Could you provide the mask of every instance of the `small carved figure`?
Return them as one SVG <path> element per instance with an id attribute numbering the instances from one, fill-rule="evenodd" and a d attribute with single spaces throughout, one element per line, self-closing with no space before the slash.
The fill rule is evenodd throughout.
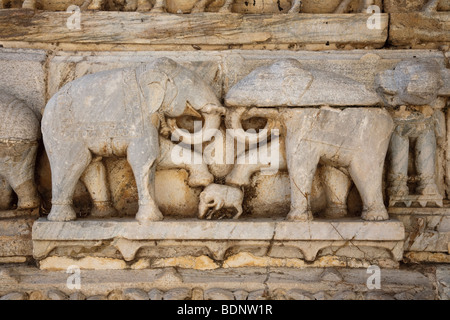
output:
<path id="1" fill-rule="evenodd" d="M 11 191 L 14 190 L 18 197 L 17 209 L 29 209 L 39 207 L 40 201 L 34 179 L 36 157 L 40 135 L 40 125 L 37 117 L 32 110 L 21 101 L 4 91 L 0 91 L 0 113 L 2 117 L 0 124 L 0 176 L 5 192 L 3 199 L 2 209 L 7 209 L 7 205 L 11 199 Z"/>
<path id="2" fill-rule="evenodd" d="M 139 199 L 139 210 L 135 218 L 142 222 L 164 219 L 154 200 L 154 177 L 157 159 L 159 155 L 159 130 L 162 116 L 178 117 L 184 114 L 196 114 L 204 118 L 204 126 L 202 132 L 187 133 L 175 128 L 173 134 L 179 137 L 187 144 L 196 144 L 209 140 L 219 127 L 225 110 L 209 85 L 192 72 L 170 59 L 162 58 L 136 68 L 127 68 L 101 72 L 85 76 L 67 84 L 51 98 L 46 107 L 42 122 L 43 139 L 50 162 L 52 174 L 52 209 L 47 219 L 55 221 L 75 220 L 76 215 L 72 205 L 72 198 L 76 184 L 94 158 L 98 161 L 99 157 L 126 156 L 135 176 Z"/>
<path id="3" fill-rule="evenodd" d="M 223 208 L 233 208 L 238 212 L 234 215 L 233 219 L 238 219 L 242 215 L 243 211 L 242 205 L 244 197 L 243 191 L 238 188 L 224 185 L 212 184 L 207 186 L 204 190 L 200 195 L 200 199 L 198 216 L 200 219 L 204 218 L 211 219 L 214 213 L 218 211 Z"/>
<path id="4" fill-rule="evenodd" d="M 392 136 L 389 151 L 390 166 L 388 173 L 388 193 L 390 197 L 390 206 L 398 202 L 403 202 L 409 207 L 413 201 L 418 201 L 422 206 L 426 206 L 428 202 L 434 202 L 442 207 L 442 197 L 436 184 L 436 160 L 437 138 L 444 136 L 445 126 L 444 114 L 439 109 L 444 106 L 437 101 L 439 88 L 443 85 L 439 66 L 433 61 L 406 60 L 399 63 L 394 69 L 378 76 L 379 89 L 385 97 L 387 103 L 393 105 L 400 105 L 399 109 L 392 112 L 396 127 Z M 417 186 L 415 190 L 416 196 L 410 196 L 408 185 L 408 167 L 409 151 L 411 142 L 415 147 L 415 166 Z"/>

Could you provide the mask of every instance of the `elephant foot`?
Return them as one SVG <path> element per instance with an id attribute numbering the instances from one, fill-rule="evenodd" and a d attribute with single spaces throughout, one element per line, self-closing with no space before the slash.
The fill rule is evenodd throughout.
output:
<path id="1" fill-rule="evenodd" d="M 23 198 L 19 199 L 17 209 L 20 210 L 24 210 L 38 208 L 40 205 L 40 198 L 36 195 L 37 196 L 32 196 L 28 198 Z"/>
<path id="2" fill-rule="evenodd" d="M 162 214 L 158 208 L 156 206 L 152 205 L 140 205 L 139 208 L 138 212 L 136 215 L 136 220 L 137 220 L 141 223 L 146 223 L 154 221 L 160 221 L 164 218 Z"/>
<path id="3" fill-rule="evenodd" d="M 294 209 L 290 211 L 286 219 L 289 221 L 295 221 L 304 222 L 311 221 L 313 220 L 313 216 L 311 211 L 310 210 L 304 211 Z"/>
<path id="4" fill-rule="evenodd" d="M 47 218 L 50 221 L 72 221 L 76 219 L 76 214 L 72 206 L 70 205 L 52 205 L 52 208 L 50 213 Z"/>
<path id="5" fill-rule="evenodd" d="M 402 185 L 388 187 L 388 194 L 393 197 L 399 197 L 408 196 L 409 194 L 409 189 L 406 184 Z"/>
<path id="6" fill-rule="evenodd" d="M 416 188 L 416 192 L 419 194 L 424 195 L 431 195 L 431 196 L 435 195 L 439 195 L 439 192 L 437 187 L 435 183 L 428 183 L 430 184 L 420 185 Z"/>
<path id="7" fill-rule="evenodd" d="M 389 216 L 387 211 L 386 208 L 383 207 L 383 208 L 367 210 L 363 210 L 361 218 L 364 220 L 369 221 L 382 221 L 389 220 Z"/>
<path id="8" fill-rule="evenodd" d="M 194 187 L 198 187 L 207 186 L 213 183 L 214 181 L 214 176 L 211 174 L 210 173 L 206 174 L 192 174 L 191 172 L 191 174 L 188 181 L 189 186 Z"/>
<path id="9" fill-rule="evenodd" d="M 110 202 L 96 202 L 91 212 L 91 217 L 100 218 L 111 217 L 118 216 L 118 212 L 117 211 L 112 205 Z"/>
<path id="10" fill-rule="evenodd" d="M 30 180 L 22 184 L 15 190 L 17 194 L 19 199 L 17 207 L 20 210 L 32 209 L 36 208 L 40 206 L 40 199 L 37 193 L 35 185 L 33 181 Z M 31 189 L 31 194 L 30 192 Z"/>

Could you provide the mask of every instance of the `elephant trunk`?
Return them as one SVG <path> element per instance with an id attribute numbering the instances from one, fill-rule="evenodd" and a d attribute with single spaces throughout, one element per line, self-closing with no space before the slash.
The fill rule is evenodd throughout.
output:
<path id="1" fill-rule="evenodd" d="M 169 126 L 175 139 L 181 140 L 186 144 L 193 145 L 200 144 L 204 142 L 209 141 L 215 136 L 220 127 L 222 119 L 222 116 L 225 112 L 225 108 L 221 107 L 213 106 L 209 105 L 199 111 L 201 111 L 204 119 L 204 123 L 202 129 L 193 133 L 186 132 L 186 130 L 181 130 L 176 124 L 176 122 L 173 118 L 171 122 L 170 120 Z"/>
<path id="2" fill-rule="evenodd" d="M 278 110 L 274 109 L 254 108 L 249 109 L 244 107 L 239 107 L 237 108 L 229 109 L 227 112 L 225 121 L 226 127 L 232 129 L 232 135 L 236 138 L 238 142 L 242 143 L 246 143 L 248 141 L 250 145 L 256 145 L 262 141 L 266 141 L 271 132 L 276 126 L 276 120 L 279 116 Z M 267 118 L 267 123 L 264 129 L 257 133 L 245 132 L 242 126 L 242 121 L 257 117 L 262 118 Z"/>

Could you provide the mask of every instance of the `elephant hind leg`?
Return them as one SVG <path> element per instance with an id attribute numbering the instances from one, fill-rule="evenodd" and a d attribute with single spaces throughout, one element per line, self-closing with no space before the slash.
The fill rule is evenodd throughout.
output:
<path id="1" fill-rule="evenodd" d="M 100 157 L 93 161 L 87 168 L 81 177 L 81 181 L 84 183 L 90 194 L 93 201 L 93 208 L 91 212 L 91 216 L 100 218 L 104 217 L 108 217 L 117 216 L 117 211 L 112 205 L 106 169 Z"/>
<path id="2" fill-rule="evenodd" d="M 68 143 L 64 146 L 58 145 L 58 149 L 46 145 L 51 166 L 52 176 L 52 208 L 47 220 L 56 221 L 68 221 L 76 219 L 76 214 L 72 206 L 73 196 L 77 182 L 91 161 L 92 157 L 91 153 L 87 147 L 81 142 L 79 143 Z"/>
<path id="3" fill-rule="evenodd" d="M 310 203 L 310 198 L 313 180 L 320 158 L 316 151 L 314 146 L 309 143 L 304 143 L 297 149 L 302 151 L 301 153 L 290 155 L 290 159 L 288 161 L 288 167 L 291 185 L 291 209 L 287 217 L 287 220 L 298 221 L 308 221 L 313 219 Z"/>
<path id="4" fill-rule="evenodd" d="M 151 221 L 158 221 L 163 220 L 163 216 L 158 207 L 155 201 L 155 177 L 156 161 L 159 149 L 157 132 L 154 136 L 153 141 L 150 141 L 151 137 L 147 137 L 134 141 L 129 145 L 127 153 L 128 155 L 128 161 L 133 171 L 135 178 L 138 191 L 139 203 L 139 210 L 135 217 L 139 222 L 144 223 Z"/>
<path id="5" fill-rule="evenodd" d="M 38 146 L 36 145 L 23 144 L 14 147 L 16 151 L 20 153 L 21 157 L 20 161 L 12 162 L 7 164 L 8 171 L 4 172 L 4 177 L 17 195 L 18 199 L 18 203 L 17 207 L 19 210 L 24 209 L 30 209 L 39 207 L 40 203 L 40 200 L 34 180 L 35 166 L 36 157 Z"/>
<path id="6" fill-rule="evenodd" d="M 382 188 L 382 183 L 383 165 L 384 159 L 380 159 L 379 161 L 367 161 L 367 155 L 365 155 L 363 159 L 357 159 L 355 158 L 349 168 L 350 174 L 359 192 L 362 199 L 363 205 L 362 219 L 364 220 L 375 221 L 388 220 L 389 216 L 383 201 Z"/>
<path id="7" fill-rule="evenodd" d="M 0 210 L 6 210 L 10 209 L 11 201 L 12 201 L 13 191 L 11 187 L 7 181 L 4 178 L 0 177 Z"/>

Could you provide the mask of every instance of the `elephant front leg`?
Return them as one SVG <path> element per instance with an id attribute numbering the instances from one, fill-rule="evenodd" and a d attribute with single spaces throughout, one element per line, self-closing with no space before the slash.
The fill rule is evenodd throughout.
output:
<path id="1" fill-rule="evenodd" d="M 288 159 L 288 167 L 290 179 L 291 191 L 291 208 L 286 220 L 301 221 L 308 221 L 313 219 L 310 203 L 310 199 L 313 179 L 318 165 L 319 159 L 315 152 L 310 152 L 310 148 L 298 147 L 299 152 L 295 154 L 287 155 Z"/>
<path id="2" fill-rule="evenodd" d="M 67 143 L 55 144 L 55 140 L 47 142 L 44 140 L 49 157 L 51 169 L 52 181 L 52 209 L 47 219 L 51 221 L 70 221 L 76 219 L 76 214 L 72 206 L 74 193 L 76 185 L 87 167 L 91 163 L 92 156 L 89 150 L 83 142 L 73 143 Z"/>
<path id="3" fill-rule="evenodd" d="M 397 131 L 394 131 L 393 135 L 392 135 L 389 147 L 389 160 L 390 164 L 388 174 L 388 192 L 389 196 L 394 197 L 401 197 L 406 196 L 410 193 L 407 185 L 408 175 L 407 177 L 408 171 L 409 145 L 409 137 L 400 135 Z"/>
<path id="4" fill-rule="evenodd" d="M 324 188 L 327 198 L 327 207 L 325 211 L 325 217 L 330 218 L 339 218 L 343 217 L 347 215 L 347 200 L 348 196 L 352 183 L 349 177 L 345 173 L 338 169 L 327 165 L 328 166 L 322 166 L 319 170 L 321 178 L 323 182 Z"/>
<path id="5" fill-rule="evenodd" d="M 92 217 L 99 217 L 99 218 L 117 216 L 117 211 L 112 205 L 108 182 L 107 177 L 106 169 L 103 163 L 100 158 L 93 160 L 82 176 L 81 180 L 85 185 L 89 192 L 93 201 L 93 208 L 91 214 Z"/>
<path id="6" fill-rule="evenodd" d="M 419 183 L 416 189 L 416 193 L 423 195 L 440 195 L 436 184 L 435 177 L 436 153 L 436 137 L 433 129 L 429 129 L 418 137 L 416 142 L 415 159 L 415 163 L 417 172 L 419 176 Z"/>
<path id="7" fill-rule="evenodd" d="M 155 183 L 155 176 L 156 160 L 159 150 L 157 133 L 156 131 L 153 138 L 144 138 L 141 140 L 133 141 L 128 148 L 128 161 L 133 171 L 135 178 L 138 191 L 139 203 L 139 210 L 135 217 L 139 222 L 143 223 L 151 221 L 158 221 L 163 220 L 163 216 L 158 207 L 154 199 L 155 195 L 154 189 Z M 146 139 L 153 139 L 153 141 L 149 141 Z"/>

